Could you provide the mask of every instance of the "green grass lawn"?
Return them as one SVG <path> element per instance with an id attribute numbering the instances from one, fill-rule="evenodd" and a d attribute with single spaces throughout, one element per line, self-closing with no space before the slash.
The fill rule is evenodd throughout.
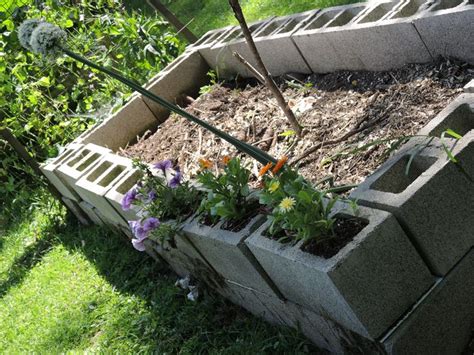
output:
<path id="1" fill-rule="evenodd" d="M 185 24 L 189 23 L 189 27 L 198 37 L 209 30 L 226 26 L 232 24 L 237 24 L 232 11 L 227 0 L 160 0 L 165 4 L 167 4 L 172 12 Z M 247 21 L 251 22 L 273 16 L 281 16 L 301 12 L 318 8 L 322 8 L 358 2 L 359 0 L 251 0 L 240 0 L 243 11 Z M 146 7 L 146 2 L 139 0 L 126 0 L 132 7 L 148 10 Z"/>
<path id="2" fill-rule="evenodd" d="M 86 352 L 149 353 L 169 354 L 224 353 L 300 353 L 317 351 L 297 331 L 270 326 L 211 293 L 195 303 L 186 300 L 185 293 L 175 287 L 176 276 L 160 269 L 149 257 L 134 250 L 129 242 L 105 229 L 81 226 L 72 218 L 65 218 L 64 211 L 49 203 L 46 207 L 42 205 L 6 226 L 0 226 L 0 353 L 7 354 L 30 352 L 41 353 Z"/>

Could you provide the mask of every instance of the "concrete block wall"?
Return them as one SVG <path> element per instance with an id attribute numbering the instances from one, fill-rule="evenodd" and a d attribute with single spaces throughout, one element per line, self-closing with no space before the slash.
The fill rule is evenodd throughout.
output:
<path id="1" fill-rule="evenodd" d="M 242 32 L 239 26 L 234 26 L 227 31 L 225 35 L 216 40 L 212 46 L 202 49 L 198 49 L 198 51 L 206 61 L 210 68 L 214 69 L 220 78 L 231 78 L 238 74 L 243 77 L 251 77 L 252 75 L 248 69 L 240 63 L 238 59 L 234 57 L 233 52 L 236 52 L 240 54 L 246 59 L 251 60 L 250 52 Z M 272 20 L 270 18 L 265 20 L 250 24 L 249 29 L 252 34 L 256 33 Z"/>
<path id="2" fill-rule="evenodd" d="M 314 306 L 315 294 L 320 291 L 314 279 L 302 284 L 314 286 L 295 288 L 285 294 L 283 300 L 259 284 L 260 265 L 279 291 L 292 276 L 306 274 L 298 270 L 282 281 L 254 250 L 255 264 L 250 254 L 242 253 L 241 242 L 220 242 L 218 233 L 212 238 L 213 248 L 187 234 L 179 242 L 181 246 L 169 253 L 154 243 L 148 243 L 146 250 L 158 260 L 165 259 L 179 275 L 194 273 L 220 292 L 252 312 L 274 323 L 301 328 L 304 333 L 317 344 L 332 351 L 354 349 L 396 353 L 411 346 L 425 346 L 431 339 L 427 331 L 415 330 L 417 324 L 443 322 L 460 331 L 449 349 L 457 349 L 464 338 L 464 326 L 461 330 L 455 321 L 463 325 L 473 320 L 469 311 L 461 321 L 453 315 L 453 310 L 462 301 L 470 307 L 458 282 L 447 282 L 456 275 L 460 279 L 465 277 L 466 259 L 473 247 L 468 223 L 472 221 L 470 184 L 461 199 L 467 208 L 459 211 L 454 199 L 449 200 L 451 191 L 441 195 L 440 200 L 454 210 L 455 228 L 467 232 L 447 241 L 424 243 L 415 238 L 399 213 L 393 212 L 403 229 L 392 233 L 388 230 L 382 234 L 389 237 L 386 244 L 393 247 L 383 265 L 371 267 L 366 266 L 382 261 L 370 255 L 370 242 L 358 241 L 347 257 L 347 266 L 323 269 L 325 290 L 335 294 L 315 299 L 329 303 L 321 307 Z M 312 63 L 314 53 L 305 55 L 298 42 L 304 31 L 308 31 L 335 52 L 343 50 L 343 65 L 339 57 L 333 61 L 348 68 L 365 68 L 373 70 L 381 63 L 385 66 L 396 66 L 409 60 L 423 61 L 432 59 L 432 51 L 419 34 L 413 35 L 417 19 L 421 17 L 447 19 L 454 13 L 464 21 L 469 20 L 472 13 L 469 3 L 457 0 L 429 2 L 409 1 L 358 4 L 272 19 L 256 24 L 253 29 L 257 44 L 266 57 L 272 56 L 276 59 L 267 63 L 274 73 L 314 71 L 313 65 L 330 65 L 323 61 L 317 64 Z M 68 153 L 43 166 L 52 182 L 63 186 L 62 193 L 86 221 L 117 227 L 130 237 L 127 221 L 138 219 L 137 211 L 123 212 L 120 206 L 122 197 L 141 177 L 130 165 L 128 160 L 119 163 L 112 152 L 128 144 L 145 131 L 156 129 L 169 113 L 140 95 L 134 95 L 130 103 L 110 118 L 81 137 Z M 447 121 L 438 117 L 425 128 L 426 134 L 438 136 L 443 129 L 451 128 L 464 136 L 452 151 L 461 163 L 455 166 L 446 161 L 430 161 L 430 154 L 421 154 L 412 163 L 416 177 L 401 178 L 402 194 L 422 176 L 427 182 L 441 180 L 426 190 L 434 196 L 442 184 L 472 183 L 474 175 L 473 156 L 474 152 L 471 96 L 464 95 L 442 112 Z M 207 80 L 206 74 L 212 61 L 208 57 L 213 50 L 223 50 L 229 40 L 245 57 L 245 45 L 236 26 L 210 32 L 146 85 L 149 89 L 171 101 L 177 101 L 182 94 L 193 96 Z M 342 47 L 338 41 L 351 31 L 362 43 L 394 42 L 399 48 L 390 53 L 390 59 L 379 50 L 360 51 L 351 42 Z M 237 256 L 229 269 L 219 269 L 219 250 Z M 389 281 L 374 288 L 373 269 L 380 275 L 393 272 L 398 275 L 384 277 Z M 389 287 L 398 282 L 398 286 L 409 284 L 410 298 L 405 298 Z M 403 250 L 409 257 L 413 272 L 407 274 L 407 260 L 393 261 L 399 255 L 392 250 Z M 360 265 L 361 270 L 355 284 L 350 282 L 357 264 L 354 260 L 362 260 L 368 264 Z M 238 272 L 239 266 L 246 264 L 246 273 L 254 278 L 245 278 Z M 295 60 L 270 49 L 279 46 Z M 419 216 L 415 222 L 427 225 L 425 215 Z M 446 297 L 430 295 L 456 293 L 449 301 Z M 405 38 L 411 48 L 404 48 L 403 40 L 397 41 L 398 37 Z M 444 310 L 439 317 L 429 317 L 439 309 Z M 425 292 L 434 281 L 434 275 L 439 276 L 434 287 Z M 307 297 L 294 297 L 299 292 L 308 292 Z M 383 176 L 392 166 L 378 170 Z M 380 289 L 392 291 L 380 296 Z M 434 201 L 428 207 L 416 210 L 429 211 Z M 299 265 L 304 269 L 310 265 L 303 262 Z M 443 344 L 435 341 L 437 349 Z M 443 255 L 438 251 L 447 248 Z M 380 185 L 386 184 L 381 178 Z M 246 236 L 245 241 L 253 239 Z M 397 222 L 391 217 L 392 224 Z"/>
<path id="3" fill-rule="evenodd" d="M 131 159 L 121 157 L 114 154 L 105 154 L 102 158 L 98 164 L 97 164 L 77 181 L 74 188 L 79 196 L 86 202 L 98 209 L 108 223 L 114 226 L 128 226 L 127 221 L 116 210 L 109 202 L 106 198 L 106 195 L 112 187 L 131 171 L 133 170 Z"/>
<path id="4" fill-rule="evenodd" d="M 110 150 L 101 146 L 93 144 L 86 144 L 77 149 L 58 165 L 53 171 L 54 175 L 68 190 L 69 194 L 64 196 L 79 203 L 82 200 L 74 187 L 76 183 L 82 176 L 90 171 L 94 166 L 100 162 L 104 155 L 110 153 Z"/>
<path id="5" fill-rule="evenodd" d="M 245 241 L 250 250 L 286 299 L 339 324 L 348 329 L 369 339 L 375 339 L 381 335 L 409 309 L 428 289 L 434 283 L 434 279 L 423 261 L 392 215 L 385 212 L 361 207 L 359 217 L 367 221 L 368 225 L 349 243 L 334 256 L 327 259 L 310 254 L 301 250 L 303 242 L 285 245 L 264 236 L 265 231 L 269 226 L 269 222 L 263 225 Z"/>
<path id="6" fill-rule="evenodd" d="M 406 166 L 415 150 L 413 142 L 391 158 L 369 177 L 351 194 L 360 204 L 388 211 L 394 214 L 434 274 L 441 276 L 446 275 L 450 270 L 470 248 L 474 247 L 474 217 L 473 148 L 472 136 L 474 132 L 474 95 L 464 94 L 459 97 L 421 130 L 419 134 L 434 137 L 430 146 L 418 151 L 412 162 L 408 176 L 406 172 Z M 454 156 L 458 163 L 454 163 L 449 160 L 441 142 L 438 138 L 448 127 L 465 136 L 455 144 L 445 142 L 452 150 Z M 427 139 L 419 139 L 420 148 Z"/>
<path id="7" fill-rule="evenodd" d="M 360 3 L 312 11 L 285 17 L 271 18 L 251 25 L 253 37 L 261 55 L 271 74 L 276 76 L 291 72 L 306 73 L 324 73 L 339 70 L 387 70 L 400 67 L 409 63 L 427 63 L 440 56 L 455 57 L 474 64 L 474 29 L 472 25 L 474 21 L 473 4 L 468 0 L 396 0 L 390 1 Z M 233 57 L 232 52 L 238 52 L 252 64 L 256 64 L 241 33 L 240 28 L 236 26 L 208 34 L 200 46 L 192 47 L 203 56 L 211 68 L 215 69 L 222 78 L 231 78 L 236 75 L 247 77 L 253 76 L 244 66 Z"/>

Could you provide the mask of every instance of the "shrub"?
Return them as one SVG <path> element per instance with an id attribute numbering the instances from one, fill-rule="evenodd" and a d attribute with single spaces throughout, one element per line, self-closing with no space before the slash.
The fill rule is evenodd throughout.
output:
<path id="1" fill-rule="evenodd" d="M 17 27 L 25 18 L 42 18 L 58 25 L 68 32 L 68 45 L 76 51 L 103 65 L 116 68 L 141 84 L 155 74 L 178 54 L 182 46 L 173 33 L 169 32 L 166 22 L 156 19 L 151 19 L 138 12 L 125 12 L 121 1 L 116 0 L 98 1 L 83 0 L 77 6 L 63 0 L 46 0 L 38 7 L 33 6 L 33 0 L 24 0 L 28 5 L 0 13 L 0 80 L 3 84 L 0 88 L 0 128 L 8 126 L 39 162 L 55 156 L 60 148 L 96 122 L 108 115 L 109 111 L 120 107 L 131 94 L 130 89 L 98 72 L 89 70 L 70 58 L 60 57 L 55 62 L 46 62 L 21 48 L 17 35 Z M 0 153 L 0 193 L 3 199 L 9 199 L 11 194 L 27 186 L 37 185 L 30 170 L 19 160 L 9 146 L 0 141 L 1 148 Z"/>

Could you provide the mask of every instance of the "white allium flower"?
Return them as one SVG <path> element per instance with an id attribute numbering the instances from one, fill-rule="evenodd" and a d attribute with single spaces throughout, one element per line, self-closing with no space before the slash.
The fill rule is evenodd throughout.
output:
<path id="1" fill-rule="evenodd" d="M 67 36 L 65 31 L 58 27 L 47 22 L 43 22 L 36 27 L 33 31 L 31 35 L 30 45 L 33 52 L 40 54 L 44 56 L 56 56 L 59 52 L 60 47 L 65 41 Z"/>
<path id="2" fill-rule="evenodd" d="M 44 22 L 38 19 L 28 19 L 23 22 L 20 26 L 18 30 L 18 37 L 21 45 L 26 49 L 31 50 L 31 46 L 30 44 L 32 32 L 36 29 L 36 27 L 42 23 Z"/>

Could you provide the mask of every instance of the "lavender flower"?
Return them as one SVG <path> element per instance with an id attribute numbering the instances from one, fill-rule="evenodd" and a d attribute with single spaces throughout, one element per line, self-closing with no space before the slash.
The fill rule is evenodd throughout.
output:
<path id="1" fill-rule="evenodd" d="M 159 162 L 155 164 L 154 163 L 154 168 L 161 170 L 164 173 L 166 173 L 166 169 L 167 170 L 172 168 L 172 162 L 169 160 L 164 160 Z"/>
<path id="2" fill-rule="evenodd" d="M 160 224 L 160 222 L 157 218 L 153 217 L 152 217 L 145 219 L 142 225 L 143 225 L 143 229 L 148 233 L 154 229 L 158 228 Z"/>
<path id="3" fill-rule="evenodd" d="M 124 211 L 126 211 L 130 210 L 132 203 L 138 199 L 137 194 L 138 196 L 138 192 L 136 188 L 133 188 L 127 192 L 124 196 L 121 202 L 121 206 Z"/>
<path id="4" fill-rule="evenodd" d="M 175 173 L 172 179 L 168 182 L 168 186 L 173 189 L 178 187 L 181 184 L 182 178 L 183 177 L 179 169 L 180 168 L 176 168 Z"/>
<path id="5" fill-rule="evenodd" d="M 158 198 L 156 191 L 152 190 L 150 190 L 148 194 L 148 197 L 147 202 L 151 202 L 155 200 L 156 200 L 157 196 Z"/>
<path id="6" fill-rule="evenodd" d="M 145 251 L 146 248 L 145 247 L 144 240 L 132 239 L 132 244 L 135 249 L 142 252 Z"/>
<path id="7" fill-rule="evenodd" d="M 141 224 L 140 221 L 129 221 L 129 225 L 131 228 L 133 234 L 137 240 L 143 240 L 147 238 L 149 232 L 146 231 Z"/>
<path id="8" fill-rule="evenodd" d="M 129 221 L 130 226 L 133 234 L 136 237 L 132 239 L 132 244 L 135 249 L 140 251 L 144 251 L 145 249 L 144 241 L 148 238 L 149 233 L 154 229 L 158 228 L 160 224 L 159 219 L 152 217 L 145 219 L 142 224 L 140 221 Z"/>

